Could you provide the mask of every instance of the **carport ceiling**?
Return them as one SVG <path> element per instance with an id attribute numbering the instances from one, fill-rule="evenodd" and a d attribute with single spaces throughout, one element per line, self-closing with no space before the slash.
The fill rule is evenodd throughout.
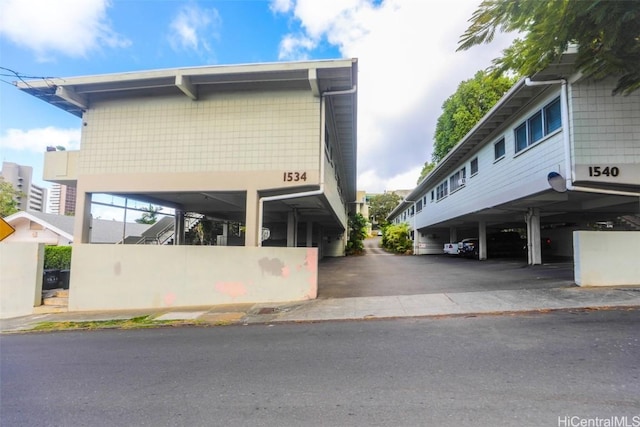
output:
<path id="1" fill-rule="evenodd" d="M 437 227 L 462 226 L 477 227 L 479 221 L 483 221 L 489 226 L 507 228 L 523 227 L 525 223 L 525 214 L 529 208 L 540 208 L 541 224 L 546 225 L 557 223 L 577 223 L 614 220 L 619 216 L 640 213 L 640 208 L 637 198 L 604 194 L 571 192 L 561 193 L 550 190 L 532 196 L 523 198 L 482 210 L 438 224 L 432 226 Z"/>
<path id="2" fill-rule="evenodd" d="M 129 193 L 112 194 L 115 196 L 181 210 L 185 212 L 195 212 L 217 219 L 241 222 L 245 222 L 246 196 L 245 191 L 221 192 L 201 191 L 203 192 L 183 192 L 179 193 L 165 192 L 158 192 L 150 194 L 136 194 Z M 295 210 L 299 221 L 312 221 L 325 227 L 335 227 L 336 222 L 328 206 L 328 202 L 324 196 L 313 196 L 266 202 L 264 208 L 265 222 L 273 221 L 277 222 L 286 221 L 288 213 Z"/>

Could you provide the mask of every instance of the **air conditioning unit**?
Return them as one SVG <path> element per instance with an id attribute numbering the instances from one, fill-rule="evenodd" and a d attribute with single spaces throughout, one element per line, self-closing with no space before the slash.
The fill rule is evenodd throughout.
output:
<path id="1" fill-rule="evenodd" d="M 464 185 L 466 180 L 464 179 L 466 178 L 462 178 L 458 180 L 458 184 L 459 186 Z"/>

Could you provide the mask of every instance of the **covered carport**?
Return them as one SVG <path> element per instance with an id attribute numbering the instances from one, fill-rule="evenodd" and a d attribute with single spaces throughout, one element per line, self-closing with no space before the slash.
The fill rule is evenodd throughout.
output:
<path id="1" fill-rule="evenodd" d="M 466 238 L 478 238 L 480 247 L 480 259 L 487 259 L 487 234 L 507 230 L 515 230 L 526 236 L 527 251 L 529 264 L 536 264 L 547 261 L 569 259 L 573 258 L 572 233 L 577 230 L 592 230 L 611 229 L 627 231 L 638 230 L 637 214 L 639 203 L 637 197 L 614 194 L 572 191 L 558 192 L 551 189 L 545 192 L 522 198 L 445 221 L 417 230 L 424 236 L 442 236 L 441 243 L 458 242 Z M 543 252 L 542 244 L 545 239 L 549 240 Z"/>

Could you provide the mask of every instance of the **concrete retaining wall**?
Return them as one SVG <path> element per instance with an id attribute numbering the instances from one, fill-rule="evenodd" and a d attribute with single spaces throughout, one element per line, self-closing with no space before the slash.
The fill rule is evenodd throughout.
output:
<path id="1" fill-rule="evenodd" d="M 640 232 L 626 231 L 575 231 L 573 235 L 574 257 L 574 272 L 576 284 L 583 286 L 605 286 L 640 285 L 640 267 L 638 251 L 640 247 Z"/>
<path id="2" fill-rule="evenodd" d="M 33 307 L 41 305 L 42 297 L 42 287 L 44 256 L 44 244 L 32 243 L 1 243 L 0 248 L 0 318 L 8 318 L 33 314 Z"/>
<path id="3" fill-rule="evenodd" d="M 317 295 L 317 273 L 318 255 L 317 248 L 278 248 L 189 246 L 103 245 L 75 244 L 73 250 L 69 302 L 69 311 L 198 306 L 240 303 L 280 302 L 314 299 Z"/>

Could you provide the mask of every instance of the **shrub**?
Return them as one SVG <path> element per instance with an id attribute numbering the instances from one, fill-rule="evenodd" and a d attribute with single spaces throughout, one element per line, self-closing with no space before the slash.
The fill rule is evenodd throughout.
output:
<path id="1" fill-rule="evenodd" d="M 405 223 L 400 224 L 395 224 L 387 226 L 384 230 L 382 241 L 382 245 L 385 249 L 395 253 L 406 254 L 411 253 L 413 246 L 413 242 L 410 238 L 410 232 L 409 225 Z"/>
<path id="2" fill-rule="evenodd" d="M 44 269 L 53 269 L 66 270 L 70 269 L 71 261 L 71 254 L 72 246 L 45 246 Z"/>

